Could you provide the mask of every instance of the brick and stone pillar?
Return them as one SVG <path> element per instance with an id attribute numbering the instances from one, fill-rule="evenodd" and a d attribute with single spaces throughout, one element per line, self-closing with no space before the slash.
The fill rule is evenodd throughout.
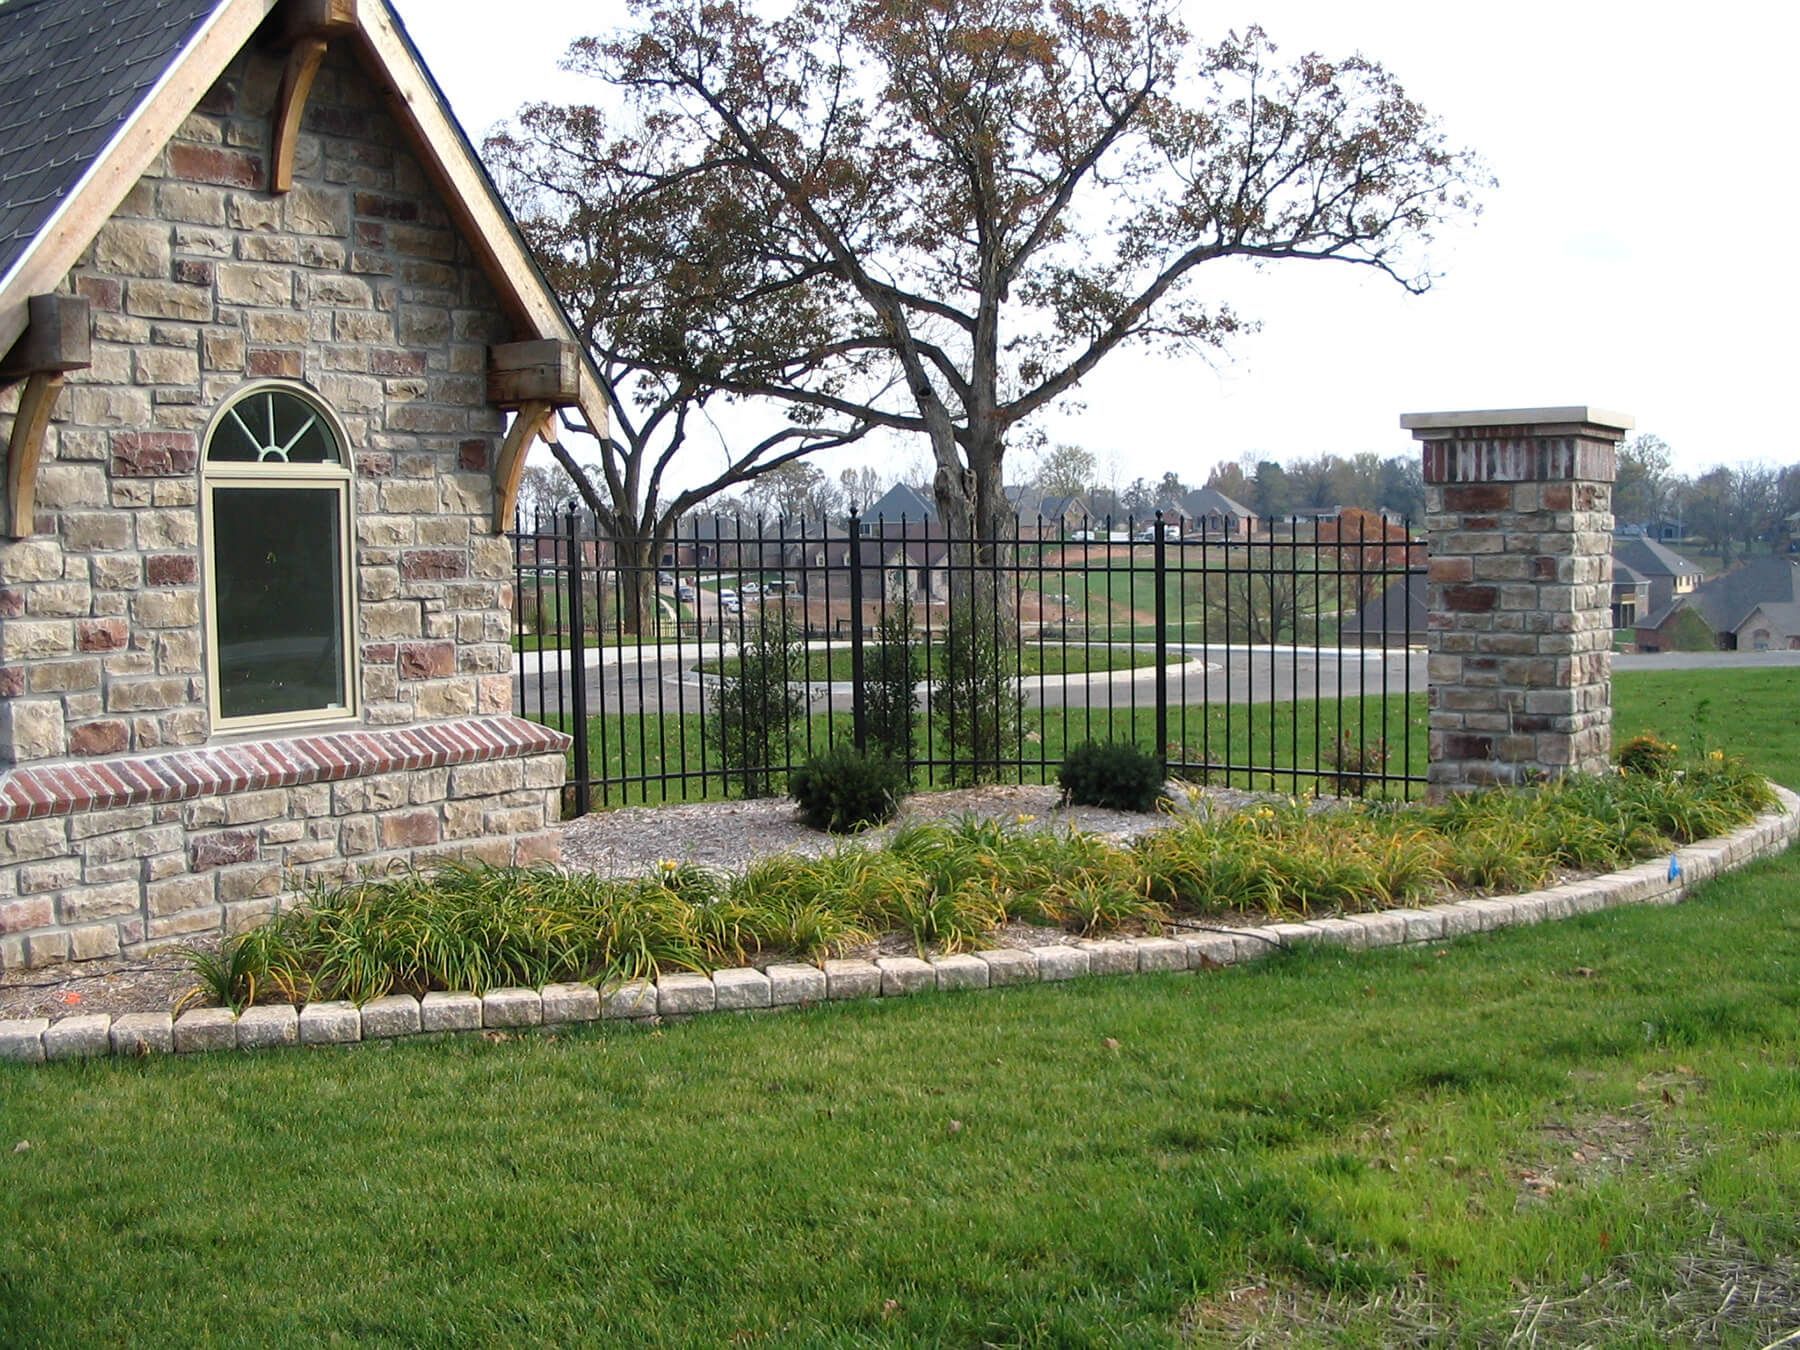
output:
<path id="1" fill-rule="evenodd" d="M 1633 423 L 1629 417 L 1582 407 L 1406 414 L 1401 423 L 1422 443 L 1429 560 L 1429 793 L 1434 799 L 1487 786 L 1515 784 L 1570 772 L 1602 772 L 1608 767 L 1611 749 L 1610 685 L 1612 542 L 1611 498 L 1618 444 Z"/>

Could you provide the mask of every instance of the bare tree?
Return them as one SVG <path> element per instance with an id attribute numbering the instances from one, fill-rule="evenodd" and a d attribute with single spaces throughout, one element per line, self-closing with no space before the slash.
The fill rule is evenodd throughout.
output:
<path id="1" fill-rule="evenodd" d="M 565 430 L 596 437 L 600 458 L 584 466 L 559 438 L 549 448 L 616 551 L 625 630 L 638 633 L 653 618 L 655 561 L 682 515 L 716 495 L 821 450 L 854 442 L 874 427 L 872 419 L 807 403 L 790 405 L 788 423 L 756 439 L 725 449 L 718 470 L 677 491 L 667 484 L 671 469 L 709 422 L 711 404 L 733 402 L 737 388 L 773 379 L 823 397 L 838 395 L 867 358 L 821 349 L 836 291 L 827 276 L 795 277 L 782 266 L 771 272 L 770 239 L 782 235 L 784 207 L 763 182 L 744 175 L 708 175 L 680 156 L 687 147 L 653 119 L 617 136 L 597 109 L 529 105 L 486 143 L 486 153 L 550 280 L 571 312 L 604 378 L 611 417 L 604 432 L 566 419 Z"/>
<path id="2" fill-rule="evenodd" d="M 1430 283 L 1410 252 L 1445 217 L 1467 209 L 1476 169 L 1380 66 L 1358 55 L 1334 62 L 1312 54 L 1278 67 L 1273 44 L 1256 28 L 1204 48 L 1192 42 L 1167 0 L 1111 8 L 1068 0 L 816 0 L 774 19 L 733 0 L 643 0 L 628 32 L 576 44 L 571 63 L 625 89 L 640 113 L 687 140 L 681 168 L 758 184 L 783 204 L 772 261 L 797 286 L 828 276 L 847 300 L 829 345 L 833 352 L 881 352 L 899 368 L 898 398 L 862 402 L 791 379 L 778 364 L 724 375 L 721 388 L 776 397 L 926 436 L 933 448 L 937 504 L 953 536 L 1003 537 L 1008 517 L 1002 474 L 1008 433 L 1071 390 L 1115 348 L 1137 342 L 1186 351 L 1222 345 L 1247 325 L 1191 285 L 1206 263 L 1329 260 L 1371 267 L 1416 292 Z"/>

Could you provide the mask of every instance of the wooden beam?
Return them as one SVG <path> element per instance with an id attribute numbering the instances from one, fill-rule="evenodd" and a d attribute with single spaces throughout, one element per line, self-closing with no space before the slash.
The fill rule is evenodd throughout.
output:
<path id="1" fill-rule="evenodd" d="M 549 423 L 554 414 L 553 404 L 536 400 L 520 407 L 505 438 L 494 467 L 495 503 L 493 533 L 503 534 L 513 523 L 521 479 L 530 445 L 541 435 L 547 436 Z"/>
<path id="2" fill-rule="evenodd" d="M 284 194 L 292 189 L 295 158 L 302 120 L 312 87 L 327 50 L 328 42 L 323 36 L 301 38 L 289 50 L 274 112 L 273 155 L 270 190 L 274 194 Z"/>
<path id="3" fill-rule="evenodd" d="M 27 306 L 28 322 L 24 333 L 0 361 L 0 384 L 10 383 L 36 373 L 60 373 L 87 368 L 91 363 L 91 307 L 87 298 L 52 294 L 30 296 Z"/>
<path id="4" fill-rule="evenodd" d="M 353 31 L 358 25 L 357 0 L 287 0 L 282 9 L 280 41 L 285 45 L 313 38 L 335 36 Z"/>
<path id="5" fill-rule="evenodd" d="M 36 483 L 44 436 L 64 380 L 61 371 L 42 371 L 29 375 L 11 432 L 6 473 L 5 532 L 10 538 L 19 539 L 31 536 L 34 527 Z"/>
<path id="6" fill-rule="evenodd" d="M 489 350 L 488 401 L 498 407 L 513 408 L 540 401 L 559 407 L 576 406 L 581 400 L 581 356 L 576 343 L 552 338 L 495 345 Z"/>

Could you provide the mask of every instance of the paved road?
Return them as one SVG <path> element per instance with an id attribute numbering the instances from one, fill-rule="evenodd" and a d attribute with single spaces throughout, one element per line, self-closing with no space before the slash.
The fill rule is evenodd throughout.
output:
<path id="1" fill-rule="evenodd" d="M 1771 667 L 1800 669 L 1800 651 L 1730 652 L 1715 651 L 1692 653 L 1632 653 L 1614 655 L 1614 671 L 1679 670 L 1726 668 L 1764 668 Z"/>
<path id="2" fill-rule="evenodd" d="M 1412 688 L 1422 691 L 1426 683 L 1424 653 L 1344 652 L 1258 647 L 1192 647 L 1186 663 L 1169 669 L 1171 703 L 1262 703 L 1293 698 L 1336 697 L 1341 684 L 1343 695 L 1403 691 L 1410 676 Z M 702 659 L 691 647 L 678 657 L 672 650 L 649 654 L 640 663 L 637 652 L 590 654 L 585 691 L 590 712 L 701 712 L 712 687 L 691 669 Z M 1027 707 L 1144 708 L 1154 703 L 1154 671 L 1146 668 L 1109 675 L 1027 678 L 1022 691 Z M 1614 657 L 1615 671 L 1777 668 L 1800 670 L 1800 652 L 1621 654 Z M 524 655 L 519 679 L 529 716 L 569 708 L 570 690 L 555 653 Z M 848 711 L 852 702 L 850 685 L 815 683 L 807 689 L 811 712 Z"/>
<path id="3" fill-rule="evenodd" d="M 1404 690 L 1410 663 L 1412 688 L 1424 689 L 1425 667 L 1423 651 L 1380 653 L 1285 648 L 1198 646 L 1186 649 L 1187 661 L 1169 668 L 1168 681 L 1171 703 L 1262 703 L 1293 698 L 1351 696 L 1365 688 L 1370 694 Z M 679 660 L 673 652 L 650 654 L 640 661 L 637 652 L 609 652 L 585 671 L 588 712 L 701 712 L 713 685 L 691 669 L 701 658 L 690 649 Z M 1155 670 L 1143 668 L 1109 675 L 1026 677 L 1021 688 L 1027 707 L 1146 708 L 1154 706 Z M 570 686 L 552 653 L 542 663 L 534 652 L 524 655 L 520 679 L 528 717 L 569 707 Z M 848 711 L 853 701 L 850 684 L 811 683 L 807 695 L 811 712 Z"/>

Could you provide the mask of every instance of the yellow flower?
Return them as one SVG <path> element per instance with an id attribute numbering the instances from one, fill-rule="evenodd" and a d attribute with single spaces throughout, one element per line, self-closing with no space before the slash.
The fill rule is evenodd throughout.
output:
<path id="1" fill-rule="evenodd" d="M 1016 814 L 1014 818 L 1015 824 L 1022 826 L 1034 822 L 1036 818 L 1033 814 L 1020 812 Z"/>
<path id="2" fill-rule="evenodd" d="M 661 870 L 667 873 L 679 870 L 681 865 L 679 861 L 671 858 L 664 858 L 660 864 Z"/>
<path id="3" fill-rule="evenodd" d="M 1725 758 L 1725 754 L 1721 749 L 1716 749 L 1709 752 L 1709 760 L 1716 762 L 1722 762 Z"/>

